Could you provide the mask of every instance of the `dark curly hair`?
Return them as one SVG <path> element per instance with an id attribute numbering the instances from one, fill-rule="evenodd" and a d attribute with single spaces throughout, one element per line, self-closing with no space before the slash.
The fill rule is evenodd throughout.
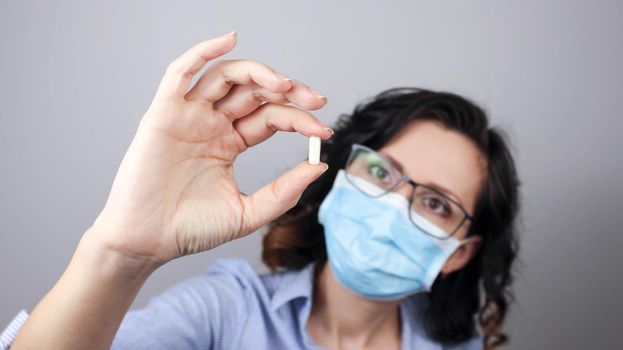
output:
<path id="1" fill-rule="evenodd" d="M 341 114 L 336 124 L 334 137 L 322 144 L 321 160 L 329 165 L 329 169 L 306 189 L 296 206 L 269 224 L 263 243 L 262 260 L 273 271 L 299 269 L 312 262 L 322 265 L 327 260 L 323 229 L 317 218 L 319 205 L 328 193 L 339 169 L 344 167 L 353 143 L 362 144 L 376 150 L 385 145 L 409 123 L 416 120 L 433 120 L 468 137 L 487 159 L 487 176 L 478 196 L 473 222 L 467 235 L 477 234 L 483 238 L 480 249 L 465 267 L 442 278 L 437 278 L 428 294 L 428 302 L 424 312 L 426 331 L 430 338 L 443 344 L 451 345 L 466 341 L 476 334 L 478 325 L 483 335 L 485 349 L 493 349 L 507 342 L 509 337 L 501 330 L 509 303 L 514 299 L 509 287 L 513 279 L 512 268 L 518 249 L 516 221 L 519 209 L 519 182 L 513 159 L 500 130 L 490 127 L 486 113 L 471 101 L 456 94 L 415 88 L 393 88 L 357 105 L 352 114 Z"/>

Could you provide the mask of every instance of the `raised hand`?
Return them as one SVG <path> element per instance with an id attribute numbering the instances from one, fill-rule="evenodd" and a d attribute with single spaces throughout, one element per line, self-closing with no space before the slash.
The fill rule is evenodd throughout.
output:
<path id="1" fill-rule="evenodd" d="M 180 256 L 207 250 L 229 241 L 246 235 L 294 206 L 305 188 L 326 170 L 326 164 L 314 165 L 303 162 L 250 196 L 242 194 L 234 178 L 233 163 L 241 152 L 267 139 L 277 131 L 295 131 L 307 136 L 316 135 L 327 140 L 333 132 L 305 110 L 314 110 L 325 106 L 326 98 L 299 82 L 289 79 L 263 64 L 246 60 L 223 60 L 212 64 L 191 88 L 191 81 L 206 63 L 232 50 L 236 43 L 236 33 L 231 34 L 197 44 L 169 65 L 151 104 L 141 121 L 136 134 L 120 166 L 106 204 L 90 230 L 112 248 L 129 256 L 149 259 L 162 263 Z"/>

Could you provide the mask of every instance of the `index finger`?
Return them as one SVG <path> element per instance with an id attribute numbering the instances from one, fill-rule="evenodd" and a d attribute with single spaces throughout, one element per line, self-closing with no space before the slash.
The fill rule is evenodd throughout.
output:
<path id="1" fill-rule="evenodd" d="M 242 118 L 235 120 L 234 127 L 245 143 L 248 148 L 256 145 L 267 139 L 278 131 L 297 132 L 305 136 L 318 136 L 324 140 L 329 139 L 334 133 L 332 129 L 328 127 L 317 119 L 310 113 L 292 106 L 268 103 L 260 107 L 250 114 Z"/>
<path id="2" fill-rule="evenodd" d="M 206 63 L 215 58 L 222 56 L 234 48 L 237 41 L 237 34 L 235 31 L 216 38 L 202 42 L 194 46 L 169 64 L 156 93 L 156 98 L 183 98 L 189 88 L 192 79 L 201 69 Z"/>

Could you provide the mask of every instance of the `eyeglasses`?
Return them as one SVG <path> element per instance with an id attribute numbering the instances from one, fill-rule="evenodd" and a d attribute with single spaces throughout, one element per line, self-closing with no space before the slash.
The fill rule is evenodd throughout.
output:
<path id="1" fill-rule="evenodd" d="M 413 188 L 409 203 L 409 218 L 414 225 L 431 236 L 441 239 L 446 239 L 452 236 L 459 230 L 466 220 L 473 221 L 473 217 L 455 200 L 435 188 L 418 183 L 404 174 L 396 167 L 394 162 L 381 154 L 365 146 L 358 144 L 353 144 L 350 154 L 345 167 L 345 172 L 347 180 L 362 193 L 370 197 L 380 197 L 392 191 L 402 183 L 409 183 Z"/>

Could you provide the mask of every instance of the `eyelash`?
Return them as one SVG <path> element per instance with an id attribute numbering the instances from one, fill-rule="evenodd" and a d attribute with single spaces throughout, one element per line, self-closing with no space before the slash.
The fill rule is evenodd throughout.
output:
<path id="1" fill-rule="evenodd" d="M 442 199 L 440 199 L 436 197 L 438 195 L 433 196 L 423 197 L 422 200 L 434 200 L 438 201 L 441 206 L 442 206 L 443 214 L 444 215 L 450 216 L 452 213 L 451 207 Z M 435 209 L 430 208 L 427 203 L 427 206 L 429 209 L 434 211 Z"/>

